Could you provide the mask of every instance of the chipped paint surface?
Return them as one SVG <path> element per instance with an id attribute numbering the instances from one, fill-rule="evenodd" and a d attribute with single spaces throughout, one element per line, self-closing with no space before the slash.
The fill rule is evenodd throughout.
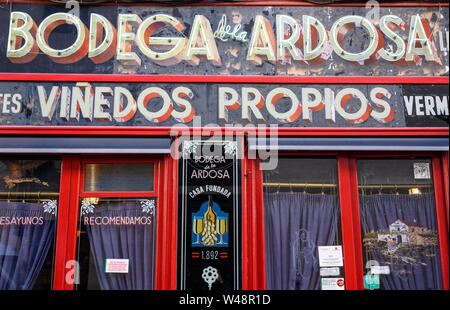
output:
<path id="1" fill-rule="evenodd" d="M 169 66 L 162 66 L 153 62 L 141 52 L 137 46 L 132 46 L 133 50 L 141 60 L 141 66 L 125 66 L 114 57 L 105 63 L 94 64 L 87 56 L 73 64 L 57 64 L 42 52 L 28 64 L 15 64 L 5 57 L 6 53 L 8 33 L 3 31 L 0 35 L 0 60 L 2 72 L 72 73 L 158 75 L 226 75 L 311 76 L 449 76 L 448 37 L 449 26 L 448 21 L 449 16 L 448 7 L 404 7 L 381 7 L 379 16 L 390 15 L 397 15 L 408 24 L 412 16 L 417 14 L 427 19 L 442 65 L 437 65 L 425 60 L 418 64 L 409 64 L 405 66 L 396 66 L 382 58 L 368 66 L 357 66 L 343 59 L 334 52 L 328 60 L 318 65 L 304 65 L 291 60 L 279 64 L 263 61 L 261 65 L 256 65 L 247 60 L 248 42 L 241 42 L 231 39 L 225 42 L 219 39 L 215 39 L 221 60 L 221 65 L 216 65 L 203 59 L 197 67 L 185 61 Z M 242 31 L 247 32 L 249 38 L 257 15 L 264 16 L 275 30 L 275 21 L 278 14 L 290 15 L 300 23 L 303 15 L 313 16 L 329 29 L 338 18 L 348 15 L 366 16 L 366 7 L 291 7 L 185 6 L 181 7 L 123 6 L 87 6 L 81 8 L 80 20 L 89 27 L 89 16 L 93 13 L 101 14 L 116 27 L 119 14 L 136 14 L 142 20 L 155 14 L 167 14 L 181 21 L 184 27 L 182 35 L 188 38 L 195 15 L 204 15 L 211 25 L 213 32 L 217 29 L 222 17 L 227 16 L 229 25 L 242 25 Z M 32 16 L 38 25 L 47 16 L 56 12 L 64 12 L 64 8 L 57 5 L 36 5 L 14 4 L 11 10 L 26 12 Z M 344 48 L 355 53 L 365 50 L 369 34 L 361 28 L 354 28 L 344 38 Z M 66 24 L 56 28 L 49 37 L 49 44 L 56 48 L 63 48 L 69 46 L 75 38 L 75 30 Z M 8 29 L 10 6 L 2 6 L 0 10 L 0 29 Z M 180 33 L 168 27 L 163 27 L 154 34 L 160 36 L 180 36 Z M 406 41 L 408 37 L 407 31 L 400 31 L 401 38 Z M 390 42 L 386 37 L 386 48 L 389 48 Z"/>
<path id="2" fill-rule="evenodd" d="M 113 126 L 150 127 L 182 125 L 198 127 L 214 124 L 225 127 L 231 124 L 239 124 L 243 127 L 249 124 L 275 124 L 280 127 L 330 127 L 364 128 L 432 127 L 448 127 L 449 122 L 448 107 L 448 85 L 379 85 L 295 84 L 244 84 L 188 83 L 90 83 L 91 93 L 110 88 L 114 93 L 105 92 L 100 96 L 91 97 L 90 113 L 85 112 L 77 118 L 71 117 L 63 118 L 61 89 L 65 87 L 73 92 L 76 87 L 82 88 L 80 83 L 66 82 L 0 82 L 0 126 Z M 156 113 L 163 108 L 163 96 L 155 96 L 147 101 L 145 108 L 140 107 L 127 119 L 118 119 L 115 115 L 115 105 L 122 102 L 124 109 L 131 101 L 115 100 L 117 88 L 126 89 L 135 101 L 139 101 L 140 94 L 150 89 L 165 93 L 173 98 L 174 94 L 186 93 L 184 105 L 190 105 L 193 112 L 186 114 L 183 120 L 177 119 L 186 108 L 174 103 L 173 110 L 179 112 L 178 116 L 173 113 L 165 114 L 152 121 L 142 113 L 143 109 Z M 380 113 L 387 109 L 378 105 L 374 98 L 374 89 L 387 91 L 381 97 L 392 110 L 392 114 L 379 117 L 372 113 L 361 121 L 352 121 L 336 109 L 333 117 L 327 114 L 326 90 L 333 92 L 334 108 L 338 105 L 337 99 L 341 90 L 357 96 L 341 100 L 347 113 L 356 114 L 367 101 L 370 106 L 369 110 Z M 220 104 L 228 100 L 220 97 L 220 88 L 235 93 L 237 97 L 244 99 L 244 88 L 263 98 L 262 105 L 254 105 L 249 117 L 244 115 L 244 103 L 241 99 L 237 105 Z M 299 104 L 302 109 L 299 114 L 293 115 L 289 119 L 273 112 L 273 104 L 277 113 L 284 113 L 292 109 L 293 104 Z M 303 93 L 305 89 L 316 91 L 325 105 L 313 103 L 314 100 Z M 11 99 L 14 94 L 19 94 L 21 98 L 19 112 L 13 112 L 14 105 Z M 94 108 L 102 111 L 100 117 L 95 114 L 88 119 Z M 220 115 L 227 108 L 228 112 L 225 122 Z M 310 109 L 310 117 L 305 117 L 304 109 Z M 255 96 L 246 95 L 248 102 L 254 100 Z M 276 95 L 290 92 L 290 97 Z M 40 95 L 38 88 L 45 91 L 45 96 Z M 73 96 L 67 101 L 77 104 Z M 200 117 L 199 124 L 195 122 L 194 116 Z M 54 102 L 54 108 L 50 108 L 50 102 Z M 110 115 L 109 119 L 104 117 L 104 113 Z M 109 101 L 109 106 L 105 104 L 105 100 Z M 9 94 L 6 101 L 4 94 Z M 360 100 L 361 96 L 368 100 Z"/>

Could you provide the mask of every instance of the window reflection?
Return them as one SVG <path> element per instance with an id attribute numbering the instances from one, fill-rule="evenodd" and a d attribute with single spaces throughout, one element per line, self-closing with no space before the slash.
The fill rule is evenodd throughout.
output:
<path id="1" fill-rule="evenodd" d="M 154 288 L 154 267 L 156 234 L 156 198 L 102 198 L 91 197 L 81 199 L 81 213 L 79 225 L 78 258 L 80 265 L 80 283 L 76 288 L 81 290 L 86 289 L 93 290 L 97 289 L 106 290 L 148 290 Z"/>
<path id="2" fill-rule="evenodd" d="M 84 192 L 124 192 L 128 191 L 141 192 L 150 192 L 154 190 L 154 163 L 89 163 L 85 165 L 84 186 Z"/>
<path id="3" fill-rule="evenodd" d="M 414 159 L 363 159 L 357 160 L 360 209 L 363 249 L 363 255 L 365 270 L 365 289 L 406 290 L 442 289 L 442 279 L 433 184 L 431 160 L 424 158 Z"/>
<path id="4" fill-rule="evenodd" d="M 52 279 L 53 257 L 56 227 L 56 217 L 58 206 L 61 161 L 57 158 L 45 157 L 18 157 L 0 157 L 0 290 L 14 290 L 51 289 Z"/>
<path id="5" fill-rule="evenodd" d="M 329 289 L 328 284 L 323 286 L 323 281 L 338 283 L 338 279 L 344 277 L 344 272 L 342 264 L 338 263 L 327 269 L 322 268 L 319 257 L 319 249 L 323 250 L 327 246 L 337 245 L 336 249 L 341 249 L 340 215 L 339 208 L 337 178 L 337 162 L 335 158 L 280 158 L 277 169 L 270 171 L 264 171 L 264 202 L 266 253 L 266 283 L 268 289 L 301 289 L 308 290 Z"/>

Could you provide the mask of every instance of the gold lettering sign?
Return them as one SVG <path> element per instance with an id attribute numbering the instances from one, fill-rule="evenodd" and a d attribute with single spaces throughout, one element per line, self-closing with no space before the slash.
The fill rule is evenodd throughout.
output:
<path id="1" fill-rule="evenodd" d="M 54 62 L 62 64 L 76 63 L 87 57 L 95 64 L 102 64 L 114 57 L 123 67 L 137 68 L 143 64 L 142 56 L 161 66 L 173 66 L 181 62 L 196 66 L 206 61 L 217 67 L 223 66 L 222 56 L 223 52 L 219 50 L 217 43 L 232 40 L 241 42 L 241 48 L 245 50 L 244 61 L 254 65 L 261 65 L 266 61 L 276 65 L 289 65 L 291 60 L 304 65 L 318 65 L 329 60 L 333 52 L 341 59 L 356 66 L 368 66 L 382 59 L 395 66 L 403 66 L 407 64 L 419 65 L 423 62 L 428 62 L 437 66 L 443 65 L 438 49 L 427 19 L 418 14 L 411 15 L 410 20 L 405 22 L 401 17 L 391 14 L 381 16 L 378 23 L 374 23 L 365 17 L 358 15 L 346 15 L 336 19 L 329 30 L 319 18 L 310 15 L 292 16 L 285 14 L 276 14 L 273 21 L 262 15 L 248 16 L 252 21 L 248 40 L 247 32 L 242 29 L 241 21 L 228 26 L 226 15 L 223 14 L 213 33 L 213 26 L 207 16 L 200 14 L 194 14 L 189 33 L 185 33 L 185 21 L 168 14 L 154 14 L 143 19 L 135 13 L 118 14 L 117 23 L 117 30 L 110 20 L 101 14 L 91 13 L 89 17 L 89 28 L 75 15 L 61 12 L 49 15 L 38 24 L 29 13 L 15 11 L 10 13 L 9 34 L 6 57 L 13 63 L 27 63 L 33 61 L 38 53 L 43 53 Z M 69 47 L 60 49 L 52 47 L 49 38 L 53 30 L 64 23 L 76 28 L 76 37 Z M 363 51 L 355 52 L 350 50 L 345 45 L 345 37 L 359 28 L 366 33 Z M 163 36 L 156 34 L 163 28 L 170 28 L 178 34 Z M 399 31 L 407 33 L 407 39 L 403 39 Z M 388 42 L 396 48 L 387 48 Z"/>

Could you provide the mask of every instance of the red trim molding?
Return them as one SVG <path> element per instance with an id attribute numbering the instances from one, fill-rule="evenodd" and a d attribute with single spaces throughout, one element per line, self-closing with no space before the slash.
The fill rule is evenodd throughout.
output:
<path id="1" fill-rule="evenodd" d="M 66 267 L 67 250 L 68 232 L 68 222 L 70 215 L 69 207 L 71 186 L 72 172 L 72 155 L 65 155 L 62 159 L 60 186 L 60 194 L 58 210 L 57 240 L 56 244 L 54 264 L 54 269 L 53 290 L 64 290 L 67 281 L 66 276 L 67 272 Z M 75 270 L 73 270 L 73 276 L 75 276 Z"/>
<path id="2" fill-rule="evenodd" d="M 95 74 L 31 73 L 0 73 L 0 80 L 9 81 L 42 81 L 75 82 L 83 81 L 96 82 L 122 82 L 185 83 L 258 83 L 285 84 L 289 83 L 310 84 L 449 84 L 449 76 L 258 76 L 250 75 L 246 76 L 214 75 L 138 75 L 112 74 Z"/>
<path id="3" fill-rule="evenodd" d="M 433 179 L 435 190 L 436 217 L 437 219 L 440 251 L 441 255 L 442 277 L 444 290 L 449 290 L 449 241 L 448 226 L 446 222 L 446 215 L 445 198 L 443 184 L 441 159 L 439 155 L 433 155 L 432 159 L 433 173 Z"/>
<path id="4" fill-rule="evenodd" d="M 191 135 L 200 135 L 204 133 L 221 131 L 223 135 L 247 135 L 259 133 L 263 134 L 262 129 L 255 128 L 235 127 L 222 127 L 218 128 L 212 127 L 193 128 L 161 127 L 143 127 L 83 126 L 0 126 L 0 134 L 8 135 L 105 135 L 126 136 L 130 135 L 137 136 L 146 136 Z M 384 128 L 334 128 L 330 127 L 308 128 L 284 128 L 282 127 L 277 129 L 279 136 L 380 136 L 440 136 L 444 137 L 449 136 L 449 127 L 436 127 Z M 267 128 L 267 133 L 274 129 Z"/>
<path id="5" fill-rule="evenodd" d="M 449 227 L 449 177 L 449 152 L 446 152 L 442 154 L 443 177 L 445 196 L 446 207 L 447 217 L 447 227 Z"/>
<path id="6" fill-rule="evenodd" d="M 343 252 L 345 264 L 345 286 L 346 290 L 364 290 L 363 275 L 363 264 L 361 248 L 361 232 L 359 224 L 359 207 L 357 187 L 356 163 L 355 158 L 351 157 L 347 154 L 343 153 L 338 155 L 339 187 L 339 197 L 341 212 L 342 230 Z"/>
<path id="7" fill-rule="evenodd" d="M 175 290 L 177 282 L 177 226 L 178 194 L 178 161 L 167 155 L 159 160 L 160 169 L 159 180 L 160 184 L 158 194 L 157 229 L 155 266 L 155 290 Z M 175 150 L 177 156 L 178 147 Z"/>
<path id="8" fill-rule="evenodd" d="M 69 188 L 69 194 L 67 218 L 64 219 L 64 225 L 66 225 L 67 236 L 63 236 L 65 239 L 63 243 L 61 241 L 57 240 L 58 245 L 64 244 L 65 248 L 64 272 L 60 273 L 57 273 L 55 268 L 55 277 L 60 277 L 58 280 L 58 285 L 63 285 L 58 289 L 73 290 L 75 282 L 71 281 L 67 281 L 69 275 L 74 271 L 78 272 L 78 270 L 73 270 L 74 266 L 69 262 L 76 262 L 77 257 L 76 256 L 78 236 L 77 237 L 79 208 L 79 199 L 78 195 L 80 187 L 80 175 L 81 163 L 80 158 L 73 156 L 71 164 L 70 171 L 64 171 L 63 174 L 70 173 L 70 185 L 64 184 L 64 186 Z"/>
<path id="9" fill-rule="evenodd" d="M 265 254 L 264 208 L 263 193 L 263 171 L 258 168 L 260 161 L 250 159 L 246 156 L 242 161 L 242 249 L 242 288 L 245 290 L 266 290 Z M 243 139 L 241 143 L 242 150 L 246 149 Z"/>
<path id="10" fill-rule="evenodd" d="M 366 6 L 366 2 L 356 3 L 336 3 L 318 4 L 297 0 L 278 0 L 272 1 L 250 0 L 245 0 L 241 2 L 232 2 L 234 3 L 226 2 L 202 3 L 190 3 L 186 4 L 168 3 L 167 4 L 161 3 L 155 3 L 150 1 L 145 3 L 123 3 L 124 6 L 198 6 L 270 6 L 327 6 L 350 7 Z M 434 3 L 414 1 L 412 2 L 385 2 L 378 4 L 382 7 L 449 7 L 449 2 Z M 48 1 L 28 0 L 9 0 L 14 3 L 31 4 L 58 4 Z M 93 3 L 88 5 L 112 5 L 116 6 L 119 4 L 115 2 L 105 2 L 103 3 Z M 7 3 L 7 0 L 0 0 L 0 3 Z"/>

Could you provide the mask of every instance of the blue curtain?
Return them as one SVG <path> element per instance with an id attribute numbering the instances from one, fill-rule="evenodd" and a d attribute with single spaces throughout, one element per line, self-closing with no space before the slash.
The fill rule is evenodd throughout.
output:
<path id="1" fill-rule="evenodd" d="M 392 290 L 417 290 L 442 289 L 442 278 L 439 245 L 437 235 L 437 226 L 434 193 L 424 193 L 420 195 L 397 194 L 359 195 L 364 251 L 367 256 L 366 260 L 373 260 L 382 266 L 389 266 L 391 274 L 379 276 L 384 288 Z M 406 225 L 408 229 L 408 233 L 392 232 L 392 226 L 394 222 Z M 385 240 L 389 236 L 389 243 Z"/>
<path id="2" fill-rule="evenodd" d="M 0 217 L 2 225 L 0 225 L 0 290 L 31 290 L 41 270 L 50 247 L 54 239 L 55 229 L 55 216 L 49 213 L 44 212 L 42 204 L 32 203 L 8 202 L 0 201 Z M 22 222 L 25 218 L 32 219 L 31 223 L 23 224 Z"/>
<path id="3" fill-rule="evenodd" d="M 152 225 L 86 225 L 91 251 L 94 258 L 98 281 L 102 290 L 149 290 L 154 288 L 154 261 L 155 225 L 152 218 Z M 141 208 L 137 202 L 129 202 L 123 203 L 117 202 L 113 202 L 108 204 L 102 204 L 96 207 L 93 214 L 88 214 L 88 216 L 111 218 L 118 217 L 128 217 L 132 218 L 145 216 L 148 217 L 147 213 L 143 213 Z M 129 259 L 129 273 L 105 273 L 105 259 Z"/>
<path id="4" fill-rule="evenodd" d="M 283 290 L 290 289 L 315 290 L 320 289 L 320 273 L 317 248 L 319 246 L 333 245 L 337 234 L 339 215 L 339 209 L 335 196 L 330 195 L 299 193 L 268 193 L 264 195 L 265 221 L 266 265 L 266 277 L 267 289 Z"/>

